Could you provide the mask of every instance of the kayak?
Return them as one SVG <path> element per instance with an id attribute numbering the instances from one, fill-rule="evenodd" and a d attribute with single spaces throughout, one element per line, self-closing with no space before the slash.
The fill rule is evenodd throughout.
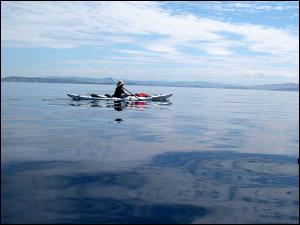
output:
<path id="1" fill-rule="evenodd" d="M 173 94 L 166 94 L 154 95 L 145 97 L 129 96 L 128 96 L 124 98 L 110 97 L 103 95 L 97 95 L 97 97 L 92 96 L 88 95 L 85 96 L 85 95 L 72 94 L 68 93 L 67 96 L 68 96 L 74 100 L 97 100 L 116 101 L 165 101 L 169 99 Z"/>
<path id="2" fill-rule="evenodd" d="M 98 95 L 98 97 L 93 97 L 89 95 L 83 95 L 69 94 L 68 92 L 67 96 L 68 96 L 74 100 L 97 100 L 116 101 L 165 101 L 173 95 L 174 94 L 166 94 L 154 95 L 146 97 L 126 96 L 128 97 L 122 98 L 112 97 L 108 97 L 104 95 Z"/>

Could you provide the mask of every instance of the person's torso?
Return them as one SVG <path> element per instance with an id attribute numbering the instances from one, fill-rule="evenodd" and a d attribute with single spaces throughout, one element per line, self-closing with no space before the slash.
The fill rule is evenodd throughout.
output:
<path id="1" fill-rule="evenodd" d="M 125 94 L 124 89 L 123 91 L 122 87 L 117 87 L 115 90 L 114 95 L 113 93 L 113 97 L 116 97 L 121 98 L 123 93 L 124 94 Z"/>

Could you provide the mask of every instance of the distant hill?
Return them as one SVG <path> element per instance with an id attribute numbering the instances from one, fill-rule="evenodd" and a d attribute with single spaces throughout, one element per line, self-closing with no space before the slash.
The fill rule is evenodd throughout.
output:
<path id="1" fill-rule="evenodd" d="M 281 84 L 273 84 L 265 85 L 251 86 L 252 89 L 271 90 L 275 90 L 290 91 L 299 91 L 299 86 L 298 84 L 290 83 L 283 83 Z"/>
<path id="2" fill-rule="evenodd" d="M 72 76 L 70 77 L 64 77 L 63 78 L 64 80 L 74 82 L 78 82 L 83 83 L 81 82 L 88 83 L 93 83 L 106 84 L 110 84 L 114 82 L 109 78 L 92 78 L 80 77 Z M 51 76 L 46 78 L 50 79 L 61 80 L 62 78 L 62 77 Z"/>
<path id="3" fill-rule="evenodd" d="M 143 81 L 129 80 L 125 80 L 126 85 L 135 85 L 158 86 L 164 86 L 183 87 L 187 87 L 210 88 L 215 88 L 238 89 L 246 89 L 265 90 L 269 90 L 292 91 L 299 91 L 299 84 L 289 83 L 276 84 L 256 85 L 249 86 L 235 85 L 230 85 L 217 83 L 213 83 L 197 81 L 192 82 L 184 81 Z M 26 77 L 12 76 L 10 77 L 1 78 L 1 82 L 22 82 L 45 83 L 62 83 L 85 84 L 115 84 L 110 78 L 96 78 L 74 77 L 53 77 L 55 76 L 43 78 L 37 77 Z"/>
<path id="4" fill-rule="evenodd" d="M 24 77 L 13 76 L 9 77 L 1 78 L 1 82 L 22 82 L 41 83 L 67 83 L 86 84 L 111 84 L 112 82 L 112 80 L 108 79 L 109 78 L 99 79 L 88 78 L 72 77 L 55 78 L 53 77 L 42 78 L 38 77 Z"/>

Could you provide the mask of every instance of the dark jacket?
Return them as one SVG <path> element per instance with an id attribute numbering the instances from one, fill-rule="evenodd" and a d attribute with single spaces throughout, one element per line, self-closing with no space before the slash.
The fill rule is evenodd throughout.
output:
<path id="1" fill-rule="evenodd" d="M 126 94 L 122 87 L 123 86 L 118 86 L 118 88 L 117 86 L 113 95 L 113 97 L 121 98 L 123 94 L 124 95 L 126 96 Z"/>

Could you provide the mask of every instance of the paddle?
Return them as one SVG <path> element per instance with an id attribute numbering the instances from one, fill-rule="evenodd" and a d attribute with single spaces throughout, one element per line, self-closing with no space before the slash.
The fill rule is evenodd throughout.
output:
<path id="1" fill-rule="evenodd" d="M 130 94 L 134 96 L 139 100 L 142 101 L 142 99 L 140 99 L 137 95 L 132 93 L 126 89 L 127 88 L 121 87 Z M 117 83 L 115 80 L 110 77 L 108 78 L 110 79 L 115 83 Z"/>

